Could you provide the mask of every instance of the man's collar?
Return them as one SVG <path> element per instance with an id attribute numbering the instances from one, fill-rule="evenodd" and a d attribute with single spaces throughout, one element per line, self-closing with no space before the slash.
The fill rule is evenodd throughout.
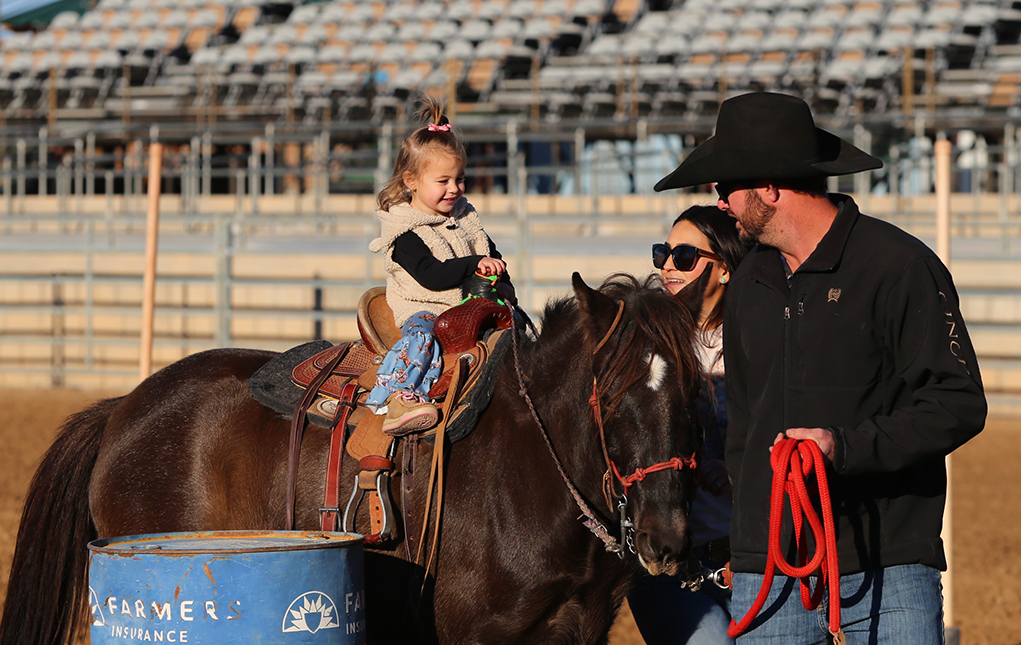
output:
<path id="1" fill-rule="evenodd" d="M 851 197 L 847 195 L 832 193 L 828 197 L 839 209 L 829 230 L 820 241 L 816 248 L 798 269 L 805 271 L 827 271 L 835 269 L 839 264 L 850 233 L 860 213 L 857 206 Z"/>
<path id="2" fill-rule="evenodd" d="M 839 194 L 830 194 L 829 198 L 837 206 L 838 211 L 830 228 L 809 257 L 799 268 L 797 272 L 816 271 L 829 271 L 835 269 L 839 264 L 850 233 L 860 213 L 857 206 L 850 196 Z M 787 283 L 782 256 L 776 248 L 760 245 L 751 260 L 753 264 L 753 272 L 759 280 L 778 290 L 789 288 Z"/>

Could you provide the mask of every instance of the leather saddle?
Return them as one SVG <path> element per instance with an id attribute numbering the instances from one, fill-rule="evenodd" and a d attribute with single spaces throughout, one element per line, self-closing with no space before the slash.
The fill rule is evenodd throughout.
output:
<path id="1" fill-rule="evenodd" d="M 291 372 L 292 383 L 307 390 L 294 413 L 292 428 L 292 466 L 296 471 L 301 429 L 306 411 L 315 410 L 318 417 L 333 418 L 333 431 L 323 506 L 320 510 L 322 530 L 336 530 L 338 518 L 344 531 L 355 531 L 355 516 L 364 496 L 369 496 L 371 532 L 366 538 L 367 544 L 378 544 L 397 537 L 388 483 L 395 469 L 394 457 L 397 445 L 395 438 L 382 432 L 383 416 L 369 413 L 363 404 L 385 354 L 402 337 L 386 299 L 384 287 L 376 287 L 365 292 L 358 303 L 357 318 L 360 340 L 338 344 L 314 355 L 298 364 Z M 456 441 L 469 433 L 488 403 L 495 377 L 495 368 L 507 347 L 503 332 L 514 324 L 514 316 L 507 307 L 483 298 L 474 298 L 439 315 L 433 328 L 443 352 L 443 372 L 429 392 L 430 398 L 442 403 L 438 426 L 411 440 Z M 345 443 L 347 453 L 359 462 L 359 471 L 341 519 L 339 502 L 339 476 L 341 456 Z M 411 520 L 405 508 L 405 523 Z M 347 428 L 352 426 L 353 430 L 347 438 Z"/>
<path id="2" fill-rule="evenodd" d="M 321 352 L 297 365 L 291 375 L 294 383 L 304 389 L 339 354 L 345 354 L 318 391 L 322 396 L 339 400 L 344 383 L 351 379 L 356 379 L 360 387 L 369 390 L 374 386 L 377 371 L 386 353 L 402 336 L 395 324 L 392 311 L 386 301 L 384 287 L 375 287 L 365 292 L 358 303 L 357 318 L 360 340 L 352 343 L 342 343 Z M 443 369 L 440 377 L 430 390 L 429 397 L 435 400 L 443 400 L 449 387 L 454 365 L 460 358 L 466 358 L 470 364 L 464 394 L 468 392 L 488 358 L 488 345 L 479 340 L 485 331 L 509 329 L 513 322 L 513 316 L 507 308 L 487 299 L 474 298 L 439 315 L 434 330 L 443 352 Z"/>

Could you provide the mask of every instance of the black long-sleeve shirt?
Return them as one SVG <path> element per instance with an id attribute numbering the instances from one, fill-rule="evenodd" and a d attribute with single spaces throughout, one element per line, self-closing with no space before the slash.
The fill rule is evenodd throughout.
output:
<path id="1" fill-rule="evenodd" d="M 409 273 L 422 287 L 434 291 L 441 291 L 459 287 L 465 283 L 477 269 L 483 255 L 474 255 L 454 258 L 443 261 L 436 258 L 421 237 L 412 231 L 407 231 L 395 239 L 393 246 L 392 259 Z M 488 257 L 503 259 L 492 240 L 488 236 L 491 252 Z"/>

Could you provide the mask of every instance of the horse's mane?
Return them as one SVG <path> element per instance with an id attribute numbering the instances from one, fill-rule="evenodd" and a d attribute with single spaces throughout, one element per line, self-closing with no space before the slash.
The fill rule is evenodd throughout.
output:
<path id="1" fill-rule="evenodd" d="M 685 404 L 690 404 L 697 393 L 702 379 L 702 368 L 694 345 L 699 334 L 693 315 L 682 302 L 665 290 L 660 276 L 653 274 L 642 280 L 628 274 L 610 275 L 598 289 L 602 294 L 625 305 L 621 320 L 607 347 L 611 354 L 602 364 L 597 380 L 607 416 L 611 415 L 628 389 L 649 375 L 651 354 L 659 354 L 676 365 L 685 395 Z M 584 350 L 580 334 L 580 313 L 577 300 L 569 296 L 549 301 L 544 309 L 542 331 L 536 347 L 539 353 L 550 356 L 575 356 Z"/>

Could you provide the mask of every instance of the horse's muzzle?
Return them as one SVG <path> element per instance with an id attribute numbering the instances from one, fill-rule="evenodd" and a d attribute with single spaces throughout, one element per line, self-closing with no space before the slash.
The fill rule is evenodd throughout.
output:
<path id="1" fill-rule="evenodd" d="M 665 574 L 674 575 L 691 554 L 692 542 L 686 522 L 680 516 L 679 521 L 667 522 L 665 527 L 645 526 L 646 521 L 636 526 L 635 549 L 643 566 L 653 575 Z"/>

